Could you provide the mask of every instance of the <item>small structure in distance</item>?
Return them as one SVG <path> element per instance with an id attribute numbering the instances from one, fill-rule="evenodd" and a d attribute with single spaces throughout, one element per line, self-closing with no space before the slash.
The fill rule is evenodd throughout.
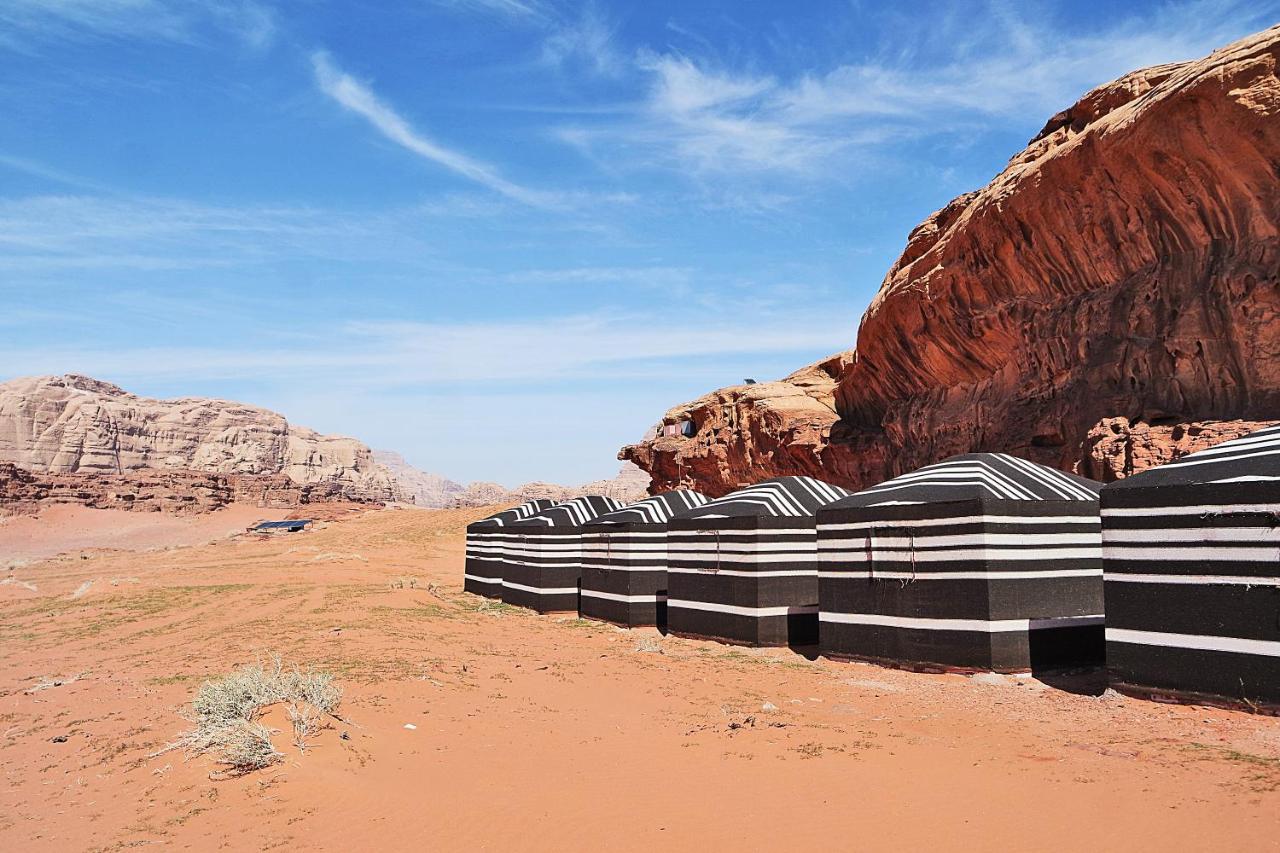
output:
<path id="1" fill-rule="evenodd" d="M 248 528 L 248 532 L 264 534 L 293 533 L 304 531 L 310 525 L 314 523 L 312 519 L 300 519 L 296 520 L 264 521 Z"/>

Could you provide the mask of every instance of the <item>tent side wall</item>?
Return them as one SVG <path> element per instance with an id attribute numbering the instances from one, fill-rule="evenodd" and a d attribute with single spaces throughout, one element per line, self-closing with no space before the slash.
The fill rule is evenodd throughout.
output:
<path id="1" fill-rule="evenodd" d="M 667 612 L 667 525 L 663 523 L 636 523 L 588 525 L 583 532 L 580 614 L 584 617 L 595 618 L 628 627 L 654 626 L 665 627 Z"/>
<path id="2" fill-rule="evenodd" d="M 753 517 L 673 519 L 668 529 L 668 629 L 674 633 L 760 646 L 811 645 L 817 641 L 817 548 L 815 518 Z"/>
<path id="3" fill-rule="evenodd" d="M 1014 671 L 1079 663 L 1101 663 L 1103 646 L 1100 528 L 1096 504 L 1089 501 L 1009 501 L 973 499 L 965 501 L 861 507 L 833 507 L 820 511 L 818 530 L 820 573 L 820 646 L 824 654 L 909 666 Z"/>
<path id="4" fill-rule="evenodd" d="M 502 587 L 503 557 L 502 548 L 504 536 L 502 528 L 468 525 L 466 537 L 466 553 L 464 567 L 464 591 L 492 598 L 500 598 Z"/>
<path id="5" fill-rule="evenodd" d="M 528 608 L 543 613 L 578 612 L 583 527 L 579 526 L 531 526 L 517 525 L 509 528 L 504 552 L 501 597 L 504 603 Z"/>
<path id="6" fill-rule="evenodd" d="M 1134 692 L 1280 709 L 1280 485 L 1275 481 L 1104 489 L 1102 493 L 1108 672 L 1114 686 Z"/>

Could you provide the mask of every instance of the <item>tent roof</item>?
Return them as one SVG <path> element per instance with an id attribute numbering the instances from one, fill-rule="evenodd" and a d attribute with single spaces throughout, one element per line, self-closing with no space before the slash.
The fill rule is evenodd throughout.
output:
<path id="1" fill-rule="evenodd" d="M 850 494 L 847 490 L 808 476 L 791 476 L 770 479 L 729 494 L 698 507 L 679 513 L 678 518 L 750 517 L 812 517 L 819 508 Z"/>
<path id="2" fill-rule="evenodd" d="M 615 511 L 602 515 L 589 523 L 591 525 L 627 524 L 663 524 L 677 514 L 706 504 L 709 500 L 704 494 L 690 490 L 675 490 L 653 496 Z"/>
<path id="3" fill-rule="evenodd" d="M 598 495 L 589 495 L 576 498 L 556 505 L 542 512 L 520 521 L 512 526 L 523 527 L 567 527 L 585 524 L 603 514 L 615 511 L 623 507 L 622 503 L 614 499 Z"/>
<path id="4" fill-rule="evenodd" d="M 906 504 L 937 503 L 978 500 L 1053 501 L 1097 501 L 1101 484 L 1004 453 L 975 453 L 956 456 L 903 475 L 857 493 L 834 504 L 829 508 L 848 508 Z"/>
<path id="5" fill-rule="evenodd" d="M 557 502 L 550 499 L 535 499 L 513 508 L 497 513 L 486 518 L 473 523 L 468 527 L 502 527 L 510 525 L 533 516 L 555 506 Z"/>
<path id="6" fill-rule="evenodd" d="M 1107 491 L 1135 488 L 1212 484 L 1241 484 L 1280 481 L 1280 426 L 1272 426 L 1213 446 L 1107 485 Z"/>

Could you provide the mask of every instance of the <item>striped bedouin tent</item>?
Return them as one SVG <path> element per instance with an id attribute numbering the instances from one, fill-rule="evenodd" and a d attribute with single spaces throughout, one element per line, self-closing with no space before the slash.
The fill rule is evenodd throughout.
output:
<path id="1" fill-rule="evenodd" d="M 819 514 L 820 651 L 828 656 L 861 659 L 910 668 L 1021 672 L 1074 665 L 1101 665 L 1104 648 L 1101 552 L 1098 483 L 1005 454 L 977 453 L 957 456 L 888 481 L 825 507 Z"/>
<path id="2" fill-rule="evenodd" d="M 503 547 L 510 535 L 508 529 L 512 524 L 528 518 L 556 505 L 557 501 L 546 499 L 536 499 L 469 524 L 466 530 L 466 544 L 464 570 L 464 590 L 491 598 L 501 598 Z"/>
<path id="3" fill-rule="evenodd" d="M 819 508 L 848 495 L 849 491 L 809 477 L 795 476 L 766 480 L 675 516 L 668 524 L 668 631 L 684 636 L 703 637 L 756 646 L 810 646 L 817 641 L 818 591 L 817 587 L 816 514 Z"/>
<path id="4" fill-rule="evenodd" d="M 1280 711 L 1280 427 L 1270 427 L 1107 485 L 1102 491 L 1103 552 L 1107 619 L 1107 666 L 1112 684 L 1125 692 Z"/>
<path id="5" fill-rule="evenodd" d="M 540 613 L 578 612 L 581 572 L 583 526 L 601 515 L 623 508 L 620 502 L 609 497 L 590 495 L 569 500 L 512 525 L 503 552 L 502 577 L 502 599 L 504 603 L 530 608 Z"/>
<path id="6" fill-rule="evenodd" d="M 582 616 L 599 619 L 629 627 L 655 626 L 666 627 L 667 571 L 667 529 L 669 520 L 678 513 L 704 505 L 709 501 L 706 496 L 692 490 L 675 490 L 651 497 L 595 519 L 584 527 L 580 612 Z"/>

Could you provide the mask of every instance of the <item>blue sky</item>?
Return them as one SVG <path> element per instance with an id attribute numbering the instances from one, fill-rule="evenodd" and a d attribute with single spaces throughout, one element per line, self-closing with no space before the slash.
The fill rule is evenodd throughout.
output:
<path id="1" fill-rule="evenodd" d="M 859 317 L 915 223 L 959 193 L 982 186 L 1047 120 L 1086 90 L 1135 67 L 1193 57 L 1280 20 L 1280 3 L 1219 0 L 1114 3 L 622 2 L 569 3 L 558 0 L 408 0 L 398 3 L 236 0 L 2 0 L 0 29 L 0 377 L 82 371 L 150 396 L 211 395 L 265 405 L 320 431 L 350 434 L 456 479 L 585 481 L 615 472 L 614 454 L 674 404 L 745 377 L 773 378 L 853 343 Z"/>

